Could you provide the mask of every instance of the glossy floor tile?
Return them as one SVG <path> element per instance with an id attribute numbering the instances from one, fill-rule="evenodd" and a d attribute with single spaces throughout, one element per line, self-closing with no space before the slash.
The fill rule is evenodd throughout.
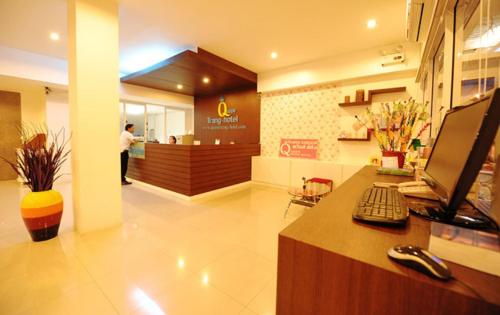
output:
<path id="1" fill-rule="evenodd" d="M 124 222 L 122 226 L 81 235 L 74 232 L 72 226 L 73 218 L 71 206 L 71 183 L 67 179 L 54 187 L 64 195 L 65 207 L 59 237 L 42 243 L 32 243 L 19 214 L 19 202 L 27 191 L 14 181 L 0 182 L 0 255 L 0 314 L 175 314 L 219 314 L 267 315 L 274 314 L 275 307 L 278 233 L 303 213 L 304 208 L 292 206 L 287 219 L 283 218 L 284 209 L 289 201 L 286 190 L 254 185 L 244 190 L 220 197 L 190 202 L 179 200 L 137 184 L 123 188 L 123 208 Z"/>

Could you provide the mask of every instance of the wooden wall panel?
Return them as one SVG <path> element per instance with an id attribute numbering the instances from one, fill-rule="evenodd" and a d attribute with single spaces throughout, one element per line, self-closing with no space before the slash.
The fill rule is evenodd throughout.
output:
<path id="1" fill-rule="evenodd" d="M 0 91 L 0 155 L 10 161 L 14 161 L 16 158 L 16 148 L 20 146 L 20 133 L 19 128 L 21 125 L 21 98 L 20 93 Z M 16 173 L 12 170 L 8 164 L 3 161 L 0 161 L 0 180 L 9 180 L 16 179 L 17 177 Z"/>
<path id="2" fill-rule="evenodd" d="M 200 140 L 202 144 L 214 144 L 215 139 L 220 139 L 222 144 L 227 144 L 231 141 L 235 141 L 235 143 L 250 144 L 255 144 L 260 142 L 260 97 L 257 93 L 256 88 L 248 89 L 209 96 L 196 96 L 194 102 L 194 121 L 195 139 Z M 221 126 L 228 126 L 232 125 L 239 126 L 246 126 L 245 129 L 212 130 L 210 128 L 218 125 L 208 123 L 208 117 L 213 118 L 219 118 L 218 111 L 218 106 L 221 96 L 224 96 L 228 108 L 234 108 L 239 119 L 238 123 L 221 123 Z"/>
<path id="3" fill-rule="evenodd" d="M 131 158 L 129 162 L 129 171 L 127 175 L 131 178 L 173 191 L 189 196 L 195 195 L 251 180 L 251 156 L 260 155 L 260 144 L 212 145 L 202 145 L 198 146 L 182 145 L 146 144 L 146 160 Z"/>

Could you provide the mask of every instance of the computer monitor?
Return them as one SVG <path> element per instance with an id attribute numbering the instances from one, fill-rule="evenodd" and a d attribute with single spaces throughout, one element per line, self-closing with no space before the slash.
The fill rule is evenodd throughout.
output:
<path id="1" fill-rule="evenodd" d="M 452 220 L 468 194 L 487 156 L 497 132 L 500 118 L 500 89 L 496 88 L 493 92 L 469 105 L 457 107 L 446 114 L 424 172 L 423 178 L 438 196 L 444 212 L 443 216 L 445 220 Z"/>

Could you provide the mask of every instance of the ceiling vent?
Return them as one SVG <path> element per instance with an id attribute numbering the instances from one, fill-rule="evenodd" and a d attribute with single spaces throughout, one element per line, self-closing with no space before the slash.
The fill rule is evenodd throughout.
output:
<path id="1" fill-rule="evenodd" d="M 422 18 L 424 10 L 424 0 L 407 0 L 407 5 L 406 28 L 406 32 L 407 40 L 411 42 L 417 42 L 419 39 L 420 31 L 422 22 Z"/>
<path id="2" fill-rule="evenodd" d="M 391 54 L 383 56 L 382 63 L 382 67 L 385 67 L 400 64 L 405 62 L 405 54 L 402 52 L 399 53 Z"/>

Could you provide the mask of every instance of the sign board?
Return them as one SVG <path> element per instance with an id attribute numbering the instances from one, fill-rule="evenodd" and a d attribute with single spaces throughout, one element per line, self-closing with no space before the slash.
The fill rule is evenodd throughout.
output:
<path id="1" fill-rule="evenodd" d="M 281 139 L 280 145 L 279 156 L 282 157 L 298 158 L 309 159 L 317 159 L 317 155 L 319 140 L 317 139 Z"/>
<path id="2" fill-rule="evenodd" d="M 136 142 L 130 146 L 129 152 L 129 156 L 132 158 L 145 159 L 145 143 L 143 142 Z"/>
<path id="3" fill-rule="evenodd" d="M 225 100 L 224 96 L 219 97 L 219 102 L 217 106 L 217 116 L 211 116 L 207 117 L 207 126 L 202 129 L 215 130 L 240 130 L 248 128 L 246 125 L 241 123 L 236 107 L 229 107 Z"/>

